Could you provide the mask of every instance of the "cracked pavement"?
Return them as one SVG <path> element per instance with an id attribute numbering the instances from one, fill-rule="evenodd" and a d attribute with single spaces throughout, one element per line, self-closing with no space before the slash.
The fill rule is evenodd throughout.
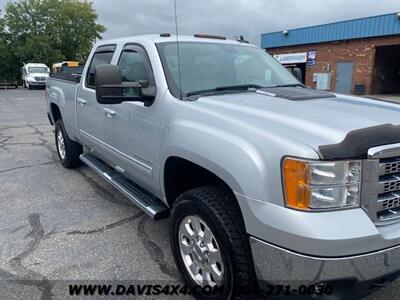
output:
<path id="1" fill-rule="evenodd" d="M 0 90 L 0 290 L 0 299 L 62 299 L 67 297 L 68 282 L 103 284 L 109 281 L 123 281 L 128 285 L 133 279 L 137 283 L 180 283 L 180 277 L 171 255 L 168 236 L 168 220 L 154 222 L 139 209 L 132 205 L 124 196 L 114 189 L 86 166 L 82 166 L 74 170 L 67 170 L 59 163 L 55 147 L 53 129 L 47 121 L 44 90 L 28 90 L 20 88 L 16 90 Z"/>
<path id="2" fill-rule="evenodd" d="M 67 286 L 69 281 L 99 284 L 121 280 L 128 284 L 133 280 L 143 283 L 180 283 L 180 276 L 175 266 L 170 250 L 168 232 L 168 220 L 155 222 L 128 201 L 124 196 L 114 189 L 86 166 L 73 170 L 64 169 L 58 161 L 54 143 L 53 129 L 48 122 L 46 114 L 46 104 L 43 90 L 28 90 L 20 88 L 16 90 L 0 90 L 0 289 L 0 299 L 67 299 Z M 400 282 L 394 283 L 366 299 L 396 299 L 400 294 Z"/>

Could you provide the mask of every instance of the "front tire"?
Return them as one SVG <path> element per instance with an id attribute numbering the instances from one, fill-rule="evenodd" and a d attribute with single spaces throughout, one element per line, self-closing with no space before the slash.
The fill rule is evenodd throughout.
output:
<path id="1" fill-rule="evenodd" d="M 240 293 L 245 288 L 253 289 L 256 285 L 256 278 L 250 249 L 249 238 L 246 232 L 242 215 L 238 204 L 233 194 L 227 189 L 216 186 L 205 186 L 185 192 L 177 199 L 173 206 L 170 222 L 170 238 L 172 250 L 176 264 L 186 283 L 189 287 L 218 285 L 217 294 L 207 293 L 201 293 L 195 296 L 199 299 L 230 299 L 247 296 Z"/>
<path id="2" fill-rule="evenodd" d="M 58 156 L 61 163 L 65 168 L 74 168 L 80 165 L 80 161 L 79 157 L 82 152 L 82 147 L 80 144 L 70 140 L 65 130 L 62 120 L 58 120 L 55 125 L 55 140 L 57 151 Z"/>

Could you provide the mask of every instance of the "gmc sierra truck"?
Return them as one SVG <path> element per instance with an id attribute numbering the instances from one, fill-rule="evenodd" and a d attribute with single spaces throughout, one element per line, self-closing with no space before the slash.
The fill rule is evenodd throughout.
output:
<path id="1" fill-rule="evenodd" d="M 287 70 L 264 51 L 244 41 L 231 41 L 214 35 L 176 36 L 161 34 L 100 41 L 93 48 L 80 78 L 49 78 L 46 91 L 49 121 L 55 126 L 55 140 L 59 158 L 64 167 L 73 168 L 84 162 L 155 220 L 170 217 L 170 242 L 176 264 L 185 282 L 190 286 L 219 286 L 221 299 L 240 297 L 243 287 L 268 286 L 273 294 L 281 286 L 295 295 L 317 291 L 311 299 L 332 299 L 353 298 L 370 293 L 398 277 L 400 270 L 400 105 L 306 88 Z M 200 293 L 199 299 L 215 299 L 215 295 Z"/>

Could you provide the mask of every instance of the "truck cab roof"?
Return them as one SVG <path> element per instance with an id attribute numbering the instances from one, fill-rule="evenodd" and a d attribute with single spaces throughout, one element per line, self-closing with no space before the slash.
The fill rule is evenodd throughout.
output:
<path id="1" fill-rule="evenodd" d="M 117 44 L 131 42 L 151 42 L 155 44 L 159 43 L 168 42 L 176 42 L 177 40 L 180 42 L 200 42 L 219 43 L 241 45 L 245 45 L 254 47 L 258 47 L 257 46 L 240 41 L 227 39 L 223 39 L 219 36 L 207 35 L 195 35 L 191 36 L 187 35 L 178 35 L 178 36 L 170 34 L 149 34 L 145 35 L 139 35 L 99 41 L 96 43 L 95 47 L 114 43 Z"/>

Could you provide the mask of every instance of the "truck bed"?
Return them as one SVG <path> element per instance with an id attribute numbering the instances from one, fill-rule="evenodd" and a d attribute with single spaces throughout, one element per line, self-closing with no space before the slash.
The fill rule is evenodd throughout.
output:
<path id="1" fill-rule="evenodd" d="M 75 80 L 77 79 L 72 79 L 72 77 L 60 78 L 52 76 L 47 81 L 47 98 L 48 108 L 50 112 L 53 108 L 51 107 L 52 103 L 56 104 L 60 111 L 63 119 L 63 123 L 65 128 L 72 139 L 79 142 L 79 137 L 76 126 L 76 122 L 75 107 L 77 90 L 80 83 Z"/>
<path id="2" fill-rule="evenodd" d="M 59 74 L 54 74 L 50 75 L 50 78 L 58 79 L 62 80 L 67 81 L 78 83 L 80 82 L 80 77 L 82 77 L 78 74 L 73 74 L 61 73 L 57 73 Z"/>

